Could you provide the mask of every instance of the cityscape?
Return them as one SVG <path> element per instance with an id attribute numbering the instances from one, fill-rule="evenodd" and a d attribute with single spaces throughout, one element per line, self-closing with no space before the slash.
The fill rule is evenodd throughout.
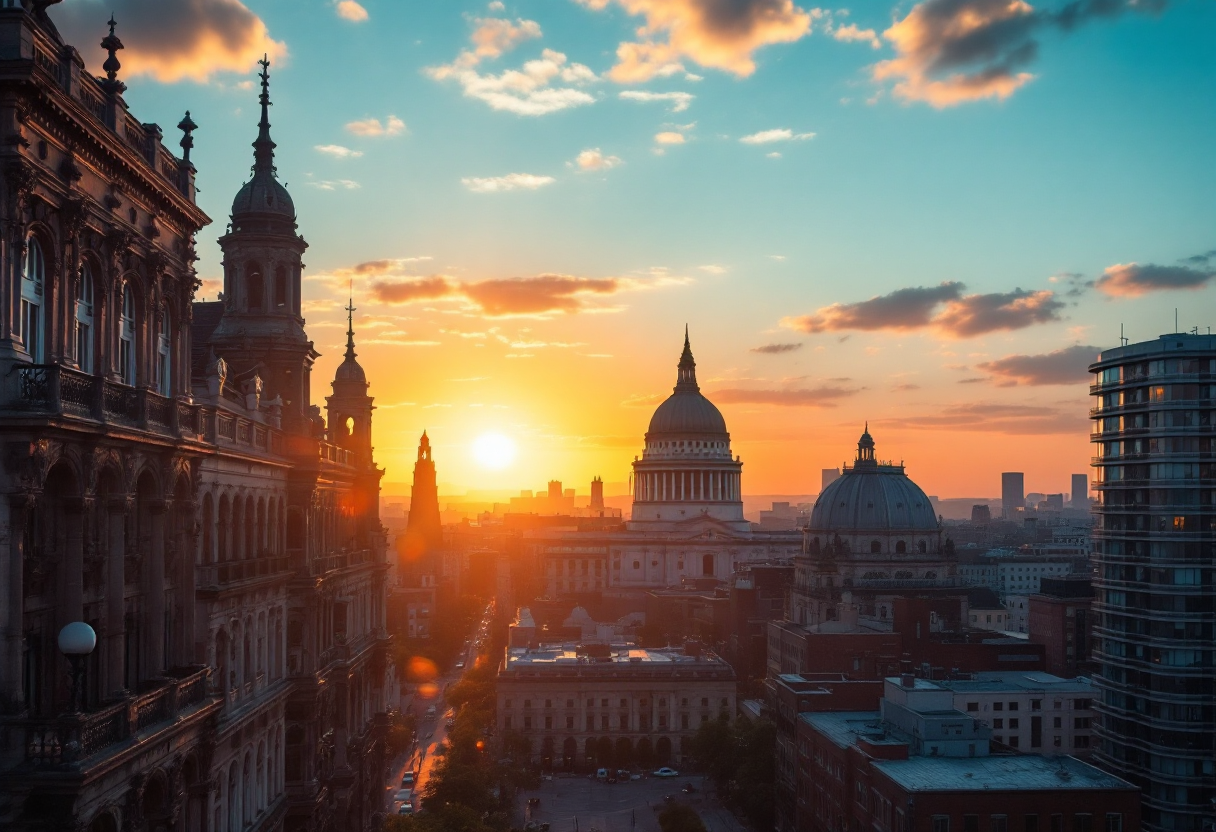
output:
<path id="1" fill-rule="evenodd" d="M 0 830 L 48 832 L 1216 832 L 1216 208 L 1210 138 L 1216 128 L 1216 6 L 1187 2 L 942 0 L 828 9 L 786 0 L 0 0 Z"/>

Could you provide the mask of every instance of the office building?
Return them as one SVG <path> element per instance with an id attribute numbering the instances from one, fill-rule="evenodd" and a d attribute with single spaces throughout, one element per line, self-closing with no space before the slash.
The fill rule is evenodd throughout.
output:
<path id="1" fill-rule="evenodd" d="M 1071 493 L 1070 502 L 1071 508 L 1088 511 L 1090 507 L 1089 492 L 1089 482 L 1088 475 L 1084 474 L 1073 474 L 1071 477 Z"/>
<path id="2" fill-rule="evenodd" d="M 1216 528 L 1213 398 L 1216 375 L 1216 335 L 1170 334 L 1155 340 L 1105 350 L 1090 368 L 1095 375 L 1093 411 L 1098 525 L 1094 531 L 1095 591 L 1093 600 L 1099 747 L 1094 760 L 1143 788 L 1145 829 L 1151 831 L 1209 829 L 1216 815 L 1216 601 L 1213 584 Z"/>
<path id="3" fill-rule="evenodd" d="M 839 478 L 841 474 L 840 468 L 826 468 L 821 470 L 821 491 L 825 489 Z"/>
<path id="4" fill-rule="evenodd" d="M 1005 519 L 1016 519 L 1017 514 L 1025 508 L 1025 493 L 1024 474 L 1020 472 L 1006 472 L 1001 474 L 1002 488 L 1002 514 Z"/>

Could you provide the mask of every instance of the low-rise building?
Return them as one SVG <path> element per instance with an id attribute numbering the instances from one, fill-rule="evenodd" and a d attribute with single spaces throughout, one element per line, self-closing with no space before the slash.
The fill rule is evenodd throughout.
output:
<path id="1" fill-rule="evenodd" d="M 1018 830 L 1105 830 L 1116 832 L 1140 828 L 1140 795 L 1135 786 L 1070 756 L 991 754 L 988 741 L 993 731 L 979 720 L 952 707 L 952 692 L 938 684 L 906 676 L 887 679 L 880 711 L 805 713 L 798 716 L 797 830 L 825 832 L 850 828 L 905 832 L 968 832 Z"/>
<path id="2" fill-rule="evenodd" d="M 527 741 L 533 759 L 553 768 L 622 767 L 636 763 L 646 766 L 680 762 L 687 752 L 686 744 L 702 724 L 723 716 L 734 718 L 736 707 L 736 674 L 724 659 L 693 644 L 682 648 L 647 649 L 625 644 L 601 645 L 562 644 L 507 648 L 497 679 L 497 728 L 500 735 L 514 735 Z"/>
<path id="3" fill-rule="evenodd" d="M 1042 580 L 1039 592 L 1028 599 L 1028 632 L 1031 641 L 1045 646 L 1046 671 L 1061 676 L 1077 676 L 1091 671 L 1092 631 L 1094 620 L 1091 610 L 1092 588 L 1088 577 L 1077 576 Z"/>

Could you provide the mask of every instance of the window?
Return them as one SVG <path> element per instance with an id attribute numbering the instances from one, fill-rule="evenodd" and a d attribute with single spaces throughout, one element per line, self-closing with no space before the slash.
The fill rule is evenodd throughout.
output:
<path id="1" fill-rule="evenodd" d="M 950 818 L 946 815 L 934 815 L 932 818 L 932 832 L 950 832 Z"/>
<path id="2" fill-rule="evenodd" d="M 608 701 L 606 698 L 601 700 L 601 707 L 608 707 Z"/>
<path id="3" fill-rule="evenodd" d="M 544 716 L 544 725 L 545 729 L 552 729 L 552 716 Z"/>
<path id="4" fill-rule="evenodd" d="M 1004 705 L 1002 702 L 994 702 L 992 706 L 993 711 L 1003 711 Z"/>
<path id="5" fill-rule="evenodd" d="M 963 832 L 979 832 L 979 815 L 963 815 Z"/>
<path id="6" fill-rule="evenodd" d="M 77 294 L 76 309 L 76 359 L 78 368 L 85 373 L 93 373 L 93 354 L 92 337 L 93 327 L 94 283 L 90 267 L 85 263 L 81 269 L 79 290 Z"/>
<path id="7" fill-rule="evenodd" d="M 1079 813 L 1074 815 L 1073 832 L 1093 832 L 1093 820 L 1092 815 Z"/>
<path id="8" fill-rule="evenodd" d="M 287 272 L 285 267 L 280 265 L 276 268 L 275 277 L 275 297 L 274 299 L 276 308 L 287 306 Z"/>
<path id="9" fill-rule="evenodd" d="M 978 712 L 979 708 L 979 702 L 968 702 L 966 705 L 966 710 L 969 712 Z"/>
<path id="10" fill-rule="evenodd" d="M 1106 832 L 1123 832 L 1123 821 L 1121 813 L 1107 813 L 1105 817 L 1106 823 Z"/>
<path id="11" fill-rule="evenodd" d="M 1019 711 L 1019 705 L 1018 701 L 1008 702 L 1008 711 Z"/>
<path id="12" fill-rule="evenodd" d="M 1008 816 L 1001 814 L 1003 815 L 992 815 L 990 819 L 990 832 L 1008 832 Z"/>
<path id="13" fill-rule="evenodd" d="M 1064 832 L 1063 814 L 1051 814 L 1050 832 Z"/>
<path id="14" fill-rule="evenodd" d="M 1053 746 L 1057 748 L 1062 747 L 1062 740 L 1061 736 L 1057 735 L 1053 737 Z"/>
<path id="15" fill-rule="evenodd" d="M 566 702 L 566 708 L 570 708 L 574 707 L 574 700 L 572 699 L 567 699 Z"/>
<path id="16" fill-rule="evenodd" d="M 1012 748 L 1019 748 L 1020 738 L 1015 735 L 1008 738 L 1008 745 Z"/>
<path id="17" fill-rule="evenodd" d="M 1039 832 L 1038 815 L 1036 814 L 1026 814 L 1024 818 L 1023 832 Z"/>
<path id="18" fill-rule="evenodd" d="M 27 248 L 24 273 L 21 282 L 20 315 L 18 323 L 20 337 L 31 360 L 35 363 L 41 363 L 44 359 L 43 317 L 41 311 L 45 278 L 45 261 L 38 240 L 32 235 L 27 238 Z"/>
<path id="19" fill-rule="evenodd" d="M 509 715 L 504 717 L 504 729 L 512 729 L 512 717 Z"/>
<path id="20" fill-rule="evenodd" d="M 681 714 L 681 728 L 685 730 L 689 728 L 689 718 L 688 714 Z"/>
<path id="21" fill-rule="evenodd" d="M 1008 726 L 1011 730 L 1019 728 L 1019 720 L 1015 718 L 1010 718 L 1008 724 Z"/>
<path id="22" fill-rule="evenodd" d="M 1057 729 L 1062 728 L 1062 718 L 1057 716 L 1053 718 L 1053 727 Z"/>
<path id="23" fill-rule="evenodd" d="M 135 356 L 134 352 L 135 338 L 135 308 L 134 293 L 129 282 L 123 289 L 119 328 L 119 371 L 121 382 L 131 386 L 135 385 Z"/>
<path id="24" fill-rule="evenodd" d="M 1090 718 L 1086 717 L 1078 717 L 1074 719 L 1074 729 L 1087 730 L 1090 728 Z"/>
<path id="25" fill-rule="evenodd" d="M 702 698 L 702 707 L 708 707 L 709 703 L 709 702 L 708 698 Z"/>
<path id="26" fill-rule="evenodd" d="M 1004 720 L 1001 718 L 997 718 L 993 720 L 993 729 L 1004 729 Z"/>
<path id="27" fill-rule="evenodd" d="M 1087 749 L 1090 745 L 1090 737 L 1087 735 L 1081 735 L 1074 738 L 1074 748 L 1079 749 Z"/>
<path id="28" fill-rule="evenodd" d="M 157 389 L 160 395 L 168 397 L 172 394 L 171 379 L 171 367 L 169 314 L 166 310 L 161 317 L 158 333 L 157 344 L 157 365 L 156 369 Z"/>
<path id="29" fill-rule="evenodd" d="M 1032 711 L 1037 711 L 1041 710 L 1042 699 L 1032 699 L 1030 703 Z"/>
<path id="30" fill-rule="evenodd" d="M 532 718 L 529 716 L 524 716 L 523 721 L 523 728 L 525 731 L 532 729 Z"/>

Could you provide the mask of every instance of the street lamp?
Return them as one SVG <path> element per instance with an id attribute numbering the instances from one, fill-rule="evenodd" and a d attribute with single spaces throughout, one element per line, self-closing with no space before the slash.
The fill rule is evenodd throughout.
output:
<path id="1" fill-rule="evenodd" d="M 97 639 L 95 631 L 86 623 L 78 621 L 67 624 L 61 630 L 58 637 L 59 650 L 69 659 L 71 667 L 70 710 L 74 713 L 81 711 L 81 690 L 84 671 L 84 660 L 95 648 Z"/>

